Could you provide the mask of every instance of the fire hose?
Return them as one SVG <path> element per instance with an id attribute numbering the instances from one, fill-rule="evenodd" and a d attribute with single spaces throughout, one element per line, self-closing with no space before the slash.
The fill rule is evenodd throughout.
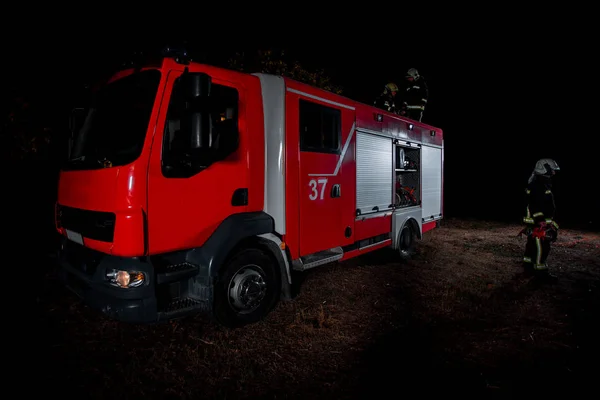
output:
<path id="1" fill-rule="evenodd" d="M 558 230 L 555 224 L 549 224 L 542 222 L 532 228 L 530 227 L 526 227 L 521 230 L 518 235 L 520 238 L 523 234 L 527 235 L 531 234 L 535 238 L 550 240 L 552 242 L 556 242 L 558 235 Z"/>

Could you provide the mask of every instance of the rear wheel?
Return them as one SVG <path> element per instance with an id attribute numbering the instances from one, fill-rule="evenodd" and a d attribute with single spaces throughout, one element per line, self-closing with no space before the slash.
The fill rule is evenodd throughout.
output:
<path id="1" fill-rule="evenodd" d="M 409 223 L 406 223 L 402 229 L 399 235 L 398 241 L 398 251 L 401 259 L 406 260 L 410 259 L 415 253 L 416 233 Z"/>
<path id="2" fill-rule="evenodd" d="M 275 305 L 280 295 L 280 286 L 279 269 L 265 253 L 258 249 L 245 249 L 236 254 L 222 267 L 218 282 L 215 287 L 215 318 L 224 326 L 233 328 L 260 321 L 268 314 Z"/>

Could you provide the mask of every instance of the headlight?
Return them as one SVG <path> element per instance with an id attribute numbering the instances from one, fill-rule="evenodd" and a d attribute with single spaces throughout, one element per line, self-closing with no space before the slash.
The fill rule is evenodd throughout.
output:
<path id="1" fill-rule="evenodd" d="M 118 270 L 114 269 L 107 272 L 106 276 L 109 281 L 111 285 L 123 288 L 127 288 L 138 287 L 142 285 L 146 280 L 145 273 L 137 271 L 132 271 Z"/>

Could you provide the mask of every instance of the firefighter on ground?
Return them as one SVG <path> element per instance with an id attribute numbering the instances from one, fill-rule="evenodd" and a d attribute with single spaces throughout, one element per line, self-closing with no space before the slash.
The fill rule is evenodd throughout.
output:
<path id="1" fill-rule="evenodd" d="M 521 233 L 527 234 L 527 240 L 523 262 L 526 274 L 536 276 L 546 280 L 555 281 L 555 277 L 549 274 L 546 262 L 553 242 L 557 240 L 558 224 L 554 221 L 555 211 L 555 203 L 552 191 L 552 178 L 560 168 L 554 159 L 543 158 L 537 162 L 528 182 L 526 190 L 527 202 L 526 215 L 523 220 L 526 226 Z"/>
<path id="2" fill-rule="evenodd" d="M 396 108 L 397 95 L 398 91 L 398 87 L 395 83 L 389 82 L 391 83 L 386 84 L 382 93 L 378 96 L 374 102 L 375 106 L 389 112 L 398 113 L 399 109 Z"/>
<path id="3" fill-rule="evenodd" d="M 419 74 L 418 70 L 414 68 L 410 68 L 407 72 L 405 83 L 401 91 L 400 96 L 402 103 L 400 114 L 412 119 L 419 121 L 422 121 L 423 114 L 428 100 L 428 87 L 424 78 Z"/>

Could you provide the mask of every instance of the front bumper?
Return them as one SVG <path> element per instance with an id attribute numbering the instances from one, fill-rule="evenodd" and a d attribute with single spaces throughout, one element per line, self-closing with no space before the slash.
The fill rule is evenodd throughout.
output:
<path id="1" fill-rule="evenodd" d="M 102 312 L 112 319 L 133 323 L 149 323 L 173 319 L 200 312 L 210 312 L 212 308 L 212 284 L 205 269 L 184 262 L 170 263 L 159 257 L 150 258 L 146 257 L 126 258 L 108 255 L 85 247 L 62 237 L 59 249 L 58 256 L 61 278 L 65 286 L 73 292 L 89 306 Z M 111 269 L 140 271 L 146 274 L 146 281 L 142 286 L 134 288 L 123 288 L 112 286 L 106 278 L 106 273 Z"/>

